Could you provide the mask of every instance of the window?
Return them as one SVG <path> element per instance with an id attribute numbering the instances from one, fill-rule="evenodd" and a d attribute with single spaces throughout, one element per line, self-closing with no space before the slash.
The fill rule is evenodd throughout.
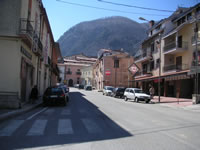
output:
<path id="1" fill-rule="evenodd" d="M 114 68 L 119 68 L 119 59 L 115 59 L 114 62 Z"/>
<path id="2" fill-rule="evenodd" d="M 155 48 L 154 50 L 154 43 L 152 43 L 151 46 L 151 52 L 154 52 Z"/>
<path id="3" fill-rule="evenodd" d="M 160 67 L 159 66 L 160 60 L 160 58 L 156 60 L 156 68 Z"/>
<path id="4" fill-rule="evenodd" d="M 154 68 L 154 61 L 151 61 L 150 66 L 150 70 L 151 72 Z"/>
<path id="5" fill-rule="evenodd" d="M 80 80 L 79 82 L 80 78 L 78 77 L 77 80 L 77 84 L 79 84 Z"/>

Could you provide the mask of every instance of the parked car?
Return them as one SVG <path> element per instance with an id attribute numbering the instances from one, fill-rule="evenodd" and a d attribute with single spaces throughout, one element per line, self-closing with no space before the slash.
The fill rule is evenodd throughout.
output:
<path id="1" fill-rule="evenodd" d="M 79 89 L 84 89 L 84 85 L 79 85 Z"/>
<path id="2" fill-rule="evenodd" d="M 105 86 L 103 89 L 103 95 L 110 96 L 111 96 L 112 90 L 113 92 L 114 87 L 110 86 Z"/>
<path id="3" fill-rule="evenodd" d="M 51 104 L 61 104 L 65 106 L 66 106 L 68 97 L 68 95 L 66 95 L 64 89 L 60 87 L 50 87 L 46 89 L 43 96 L 43 105 L 45 106 Z"/>
<path id="4" fill-rule="evenodd" d="M 145 93 L 140 89 L 136 88 L 127 88 L 124 93 L 124 98 L 126 102 L 128 99 L 132 99 L 137 102 L 142 101 L 146 101 L 144 102 L 149 103 L 151 99 L 150 97 L 151 96 Z"/>
<path id="5" fill-rule="evenodd" d="M 67 102 L 69 101 L 69 87 L 66 86 L 68 85 L 66 85 L 59 86 L 61 89 L 62 87 L 65 93 Z"/>
<path id="6" fill-rule="evenodd" d="M 74 86 L 75 88 L 79 88 L 79 84 L 75 84 Z"/>
<path id="7" fill-rule="evenodd" d="M 124 92 L 126 88 L 122 87 L 116 87 L 118 88 L 114 88 L 111 95 L 114 97 L 118 97 L 123 98 L 124 94 Z"/>
<path id="8" fill-rule="evenodd" d="M 90 85 L 86 85 L 85 88 L 85 90 L 92 91 L 92 86 Z"/>

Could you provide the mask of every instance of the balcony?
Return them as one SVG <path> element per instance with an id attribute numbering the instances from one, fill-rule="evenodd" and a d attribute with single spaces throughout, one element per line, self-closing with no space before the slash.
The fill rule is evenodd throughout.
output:
<path id="1" fill-rule="evenodd" d="M 183 41 L 178 43 L 174 42 L 171 42 L 167 44 L 165 44 L 164 49 L 164 54 L 174 54 L 180 52 L 182 52 L 188 50 L 188 42 Z"/>
<path id="2" fill-rule="evenodd" d="M 82 72 L 78 71 L 77 70 L 76 75 L 81 75 L 81 73 Z"/>
<path id="3" fill-rule="evenodd" d="M 196 45 L 196 41 L 198 45 L 199 43 L 200 45 L 200 37 L 197 37 L 197 42 L 195 36 L 192 36 L 191 41 L 192 45 Z"/>
<path id="4" fill-rule="evenodd" d="M 141 62 L 139 63 L 152 59 L 152 55 L 150 51 L 145 51 L 147 52 L 144 52 L 141 54 L 135 57 L 134 56 L 135 63 L 138 63 Z"/>
<path id="5" fill-rule="evenodd" d="M 138 72 L 134 75 L 137 77 L 146 76 L 144 77 L 151 76 L 152 76 L 152 72 L 148 70 L 142 70 Z"/>
<path id="6" fill-rule="evenodd" d="M 189 69 L 189 65 L 187 64 L 183 64 L 179 65 L 175 64 L 170 64 L 172 65 L 165 65 L 163 68 L 163 72 L 177 72 L 185 70 L 188 70 Z"/>
<path id="7" fill-rule="evenodd" d="M 72 73 L 72 71 L 66 71 L 66 74 L 71 75 Z"/>
<path id="8" fill-rule="evenodd" d="M 25 18 L 21 18 L 20 20 L 20 24 L 19 33 L 20 35 L 27 44 L 31 47 L 32 42 L 33 38 L 33 26 L 31 25 L 31 21 L 29 21 L 29 20 Z"/>

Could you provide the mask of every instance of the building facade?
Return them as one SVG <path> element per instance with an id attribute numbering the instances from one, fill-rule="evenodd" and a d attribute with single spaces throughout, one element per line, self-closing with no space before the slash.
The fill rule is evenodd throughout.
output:
<path id="1" fill-rule="evenodd" d="M 31 90 L 34 85 L 37 85 L 40 95 L 42 95 L 45 89 L 50 85 L 51 81 L 51 65 L 52 53 L 54 46 L 54 41 L 46 11 L 42 4 L 41 0 L 2 0 L 0 3 L 0 46 L 1 44 L 0 51 L 0 67 L 1 71 L 0 76 L 0 107 L 19 108 L 25 103 L 29 101 L 29 97 Z"/>
<path id="2" fill-rule="evenodd" d="M 149 92 L 149 85 L 153 85 L 155 88 L 155 94 L 158 95 L 171 97 L 192 98 L 192 96 L 195 92 L 195 86 L 200 80 L 195 80 L 196 74 L 192 71 L 191 71 L 194 67 L 194 60 L 198 59 L 197 66 L 199 65 L 199 45 L 194 41 L 199 38 L 194 38 L 195 33 L 194 27 L 197 25 L 198 28 L 200 23 L 196 20 L 199 20 L 200 5 L 198 3 L 196 6 L 189 8 L 180 8 L 169 17 L 155 24 L 150 28 L 148 37 L 142 44 L 142 49 L 135 57 L 135 62 L 139 68 L 140 71 L 136 74 L 135 79 L 135 85 L 142 88 L 145 92 Z M 198 33 L 199 35 L 199 31 L 195 31 Z M 197 53 L 194 52 L 197 50 Z"/>
<path id="3" fill-rule="evenodd" d="M 128 53 L 121 51 L 115 51 L 103 49 L 98 52 L 98 59 L 95 65 L 94 66 L 94 72 L 93 72 L 95 88 L 99 90 L 102 90 L 104 86 L 123 87 L 132 87 L 132 76 L 130 72 L 129 73 L 129 68 L 133 62 L 133 57 L 128 54 Z"/>
<path id="4" fill-rule="evenodd" d="M 81 84 L 85 86 L 85 85 L 89 85 L 94 86 L 93 73 L 93 65 L 85 67 L 84 66 L 81 70 L 81 79 L 82 83 Z"/>
<path id="5" fill-rule="evenodd" d="M 91 66 L 92 65 L 96 62 L 96 58 L 89 57 L 85 56 L 82 54 L 79 55 L 67 56 L 63 58 L 63 62 L 58 64 L 59 68 L 61 72 L 61 81 L 69 86 L 74 86 L 76 84 L 81 84 L 82 82 L 81 73 L 82 75 L 81 70 L 82 68 Z"/>

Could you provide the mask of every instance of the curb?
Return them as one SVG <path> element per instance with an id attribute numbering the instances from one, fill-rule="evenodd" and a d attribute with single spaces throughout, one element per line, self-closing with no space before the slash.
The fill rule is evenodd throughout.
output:
<path id="1" fill-rule="evenodd" d="M 39 103 L 34 105 L 35 106 L 31 106 L 27 108 L 24 108 L 23 110 L 23 108 L 19 110 L 17 110 L 10 112 L 0 115 L 0 121 L 4 121 L 10 119 L 19 115 L 23 113 L 28 112 L 40 106 L 41 104 L 42 106 L 42 102 Z"/>

